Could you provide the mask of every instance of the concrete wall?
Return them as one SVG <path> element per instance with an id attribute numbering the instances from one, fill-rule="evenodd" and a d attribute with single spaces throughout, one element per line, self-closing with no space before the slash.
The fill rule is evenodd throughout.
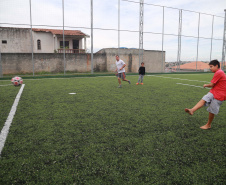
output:
<path id="1" fill-rule="evenodd" d="M 19 52 L 23 53 L 27 53 L 32 51 L 30 29 L 23 28 L 25 29 L 17 28 L 12 28 L 14 29 L 8 28 L 4 28 L 0 27 L 0 48 L 2 53 L 17 53 Z M 2 42 L 3 40 L 7 41 L 7 44 L 3 44 Z"/>
<path id="2" fill-rule="evenodd" d="M 165 64 L 165 51 L 163 52 L 161 51 L 145 50 L 143 52 L 143 62 L 145 63 L 145 67 L 147 72 L 164 72 Z M 137 72 L 139 68 L 139 49 L 120 49 L 119 52 L 120 59 L 122 59 L 126 64 L 126 72 Z M 108 49 L 103 49 L 98 52 L 99 53 L 106 54 L 107 60 L 107 69 L 108 71 L 112 71 L 116 69 L 115 61 L 115 56 L 118 55 L 118 49 L 116 48 L 106 48 Z M 163 63 L 162 60 L 162 56 L 163 58 Z"/>
<path id="3" fill-rule="evenodd" d="M 28 73 L 32 73 L 33 71 L 32 55 L 31 54 L 23 53 L 2 53 L 1 58 L 3 74 L 13 74 Z M 46 54 L 37 53 L 35 54 L 34 55 L 34 71 L 37 72 L 44 72 L 42 71 L 55 73 L 64 71 L 64 65 L 63 54 L 45 53 Z M 91 58 L 90 54 L 65 54 L 66 58 L 65 62 L 66 66 L 66 71 L 77 72 L 87 72 L 91 71 Z M 106 71 L 106 65 L 107 67 L 106 60 L 105 61 L 106 56 L 103 54 L 96 54 L 95 53 L 93 62 L 94 64 L 94 71 Z"/>
<path id="4" fill-rule="evenodd" d="M 1 56 L 3 74 L 11 74 L 28 73 L 32 73 L 33 71 L 32 55 L 27 53 L 2 53 Z M 50 72 L 55 73 L 64 71 L 64 63 L 63 54 L 55 53 L 34 53 L 34 64 L 35 72 Z M 116 68 L 116 61 L 115 56 L 119 50 L 116 49 L 104 49 L 94 54 L 93 63 L 94 68 L 94 72 L 103 72 L 107 71 L 110 72 L 114 72 Z M 91 72 L 91 54 L 66 54 L 65 65 L 66 63 L 66 71 L 77 72 Z M 165 62 L 162 66 L 162 52 L 160 51 L 144 51 L 144 59 L 143 59 L 146 68 L 146 72 L 164 72 Z M 124 49 L 120 51 L 120 57 L 126 64 L 126 72 L 130 72 L 137 73 L 139 68 L 139 50 L 135 49 Z"/>

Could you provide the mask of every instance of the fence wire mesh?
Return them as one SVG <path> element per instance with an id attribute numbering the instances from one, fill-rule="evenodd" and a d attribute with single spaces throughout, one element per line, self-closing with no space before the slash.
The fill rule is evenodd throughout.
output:
<path id="1" fill-rule="evenodd" d="M 120 0 L 103 1 L 97 0 L 70 1 L 66 0 L 54 0 L 53 4 L 49 1 L 27 0 L 1 0 L 0 5 L 0 73 L 1 77 L 6 74 L 30 71 L 32 75 L 44 73 L 59 73 L 68 74 L 72 72 L 111 72 L 113 68 L 109 68 L 97 65 L 106 65 L 106 63 L 97 64 L 98 59 L 93 56 L 104 48 L 112 48 L 120 54 L 126 50 L 137 49 L 141 48 L 140 9 L 140 1 Z M 222 67 L 226 67 L 222 59 L 225 52 L 225 16 L 221 16 L 164 6 L 147 3 L 144 0 L 143 9 L 142 36 L 143 34 L 142 46 L 145 51 L 159 51 L 166 54 L 160 57 L 161 72 L 168 72 L 185 70 L 181 65 L 191 62 L 195 62 L 195 67 L 191 68 L 192 71 L 197 71 L 204 70 L 199 62 L 207 62 L 213 59 L 217 59 L 222 62 Z M 27 33 L 25 34 L 26 38 L 16 33 L 9 35 L 4 32 L 4 28 L 24 28 Z M 79 30 L 86 35 L 85 37 L 67 34 L 68 29 L 69 31 Z M 57 33 L 53 33 L 50 38 L 50 31 L 44 31 L 38 32 L 33 29 L 61 30 L 63 32 Z M 90 61 L 80 64 L 82 60 Z M 55 65 L 59 65 L 54 69 L 50 67 Z M 43 32 L 49 33 L 41 36 Z M 72 62 L 77 60 L 77 64 Z M 21 61 L 19 65 L 17 61 Z"/>

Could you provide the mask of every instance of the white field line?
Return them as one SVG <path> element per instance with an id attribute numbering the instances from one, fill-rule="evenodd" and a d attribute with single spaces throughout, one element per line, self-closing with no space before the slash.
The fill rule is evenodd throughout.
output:
<path id="1" fill-rule="evenodd" d="M 12 122 L 17 109 L 18 104 L 22 93 L 24 88 L 25 84 L 22 84 L 22 85 L 16 97 L 13 105 L 6 121 L 4 126 L 1 131 L 0 136 L 0 155 L 1 157 L 1 153 L 5 143 L 9 130 L 10 127 Z"/>
<path id="2" fill-rule="evenodd" d="M 198 86 L 189 84 L 177 83 L 175 84 L 181 85 L 195 87 L 204 89 L 203 88 L 205 87 L 201 86 Z M 210 88 L 204 88 L 207 89 L 212 89 Z"/>
<path id="3" fill-rule="evenodd" d="M 158 77 L 170 79 L 177 80 L 187 81 L 194 82 L 211 83 L 207 81 L 192 80 L 186 79 L 176 78 L 168 77 L 153 75 L 146 75 L 149 76 Z M 192 85 L 190 84 L 177 83 L 175 84 L 187 86 L 200 88 L 204 88 L 203 86 Z M 206 89 L 212 89 L 210 88 L 205 88 Z"/>
<path id="4" fill-rule="evenodd" d="M 166 78 L 178 80 L 189 81 L 193 82 L 192 81 L 196 82 L 209 83 L 211 82 L 205 81 L 194 80 L 184 79 L 178 78 L 168 77 L 153 75 L 146 75 L 149 76 L 157 77 Z"/>

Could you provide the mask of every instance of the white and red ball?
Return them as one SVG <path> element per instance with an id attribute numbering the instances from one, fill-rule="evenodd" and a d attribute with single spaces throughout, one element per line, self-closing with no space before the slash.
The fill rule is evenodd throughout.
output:
<path id="1" fill-rule="evenodd" d="M 23 84 L 23 79 L 21 77 L 17 76 L 16 76 L 12 78 L 11 81 L 14 86 L 19 86 Z"/>

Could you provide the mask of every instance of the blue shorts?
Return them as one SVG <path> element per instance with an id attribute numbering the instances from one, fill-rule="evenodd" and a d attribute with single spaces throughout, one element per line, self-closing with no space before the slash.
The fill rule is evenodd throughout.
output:
<path id="1" fill-rule="evenodd" d="M 204 95 L 202 99 L 206 102 L 205 105 L 206 106 L 208 106 L 207 111 L 213 114 L 217 115 L 219 111 L 220 105 L 224 102 L 219 100 L 214 99 L 214 98 L 213 94 L 209 92 L 209 94 L 208 92 L 205 96 Z"/>

